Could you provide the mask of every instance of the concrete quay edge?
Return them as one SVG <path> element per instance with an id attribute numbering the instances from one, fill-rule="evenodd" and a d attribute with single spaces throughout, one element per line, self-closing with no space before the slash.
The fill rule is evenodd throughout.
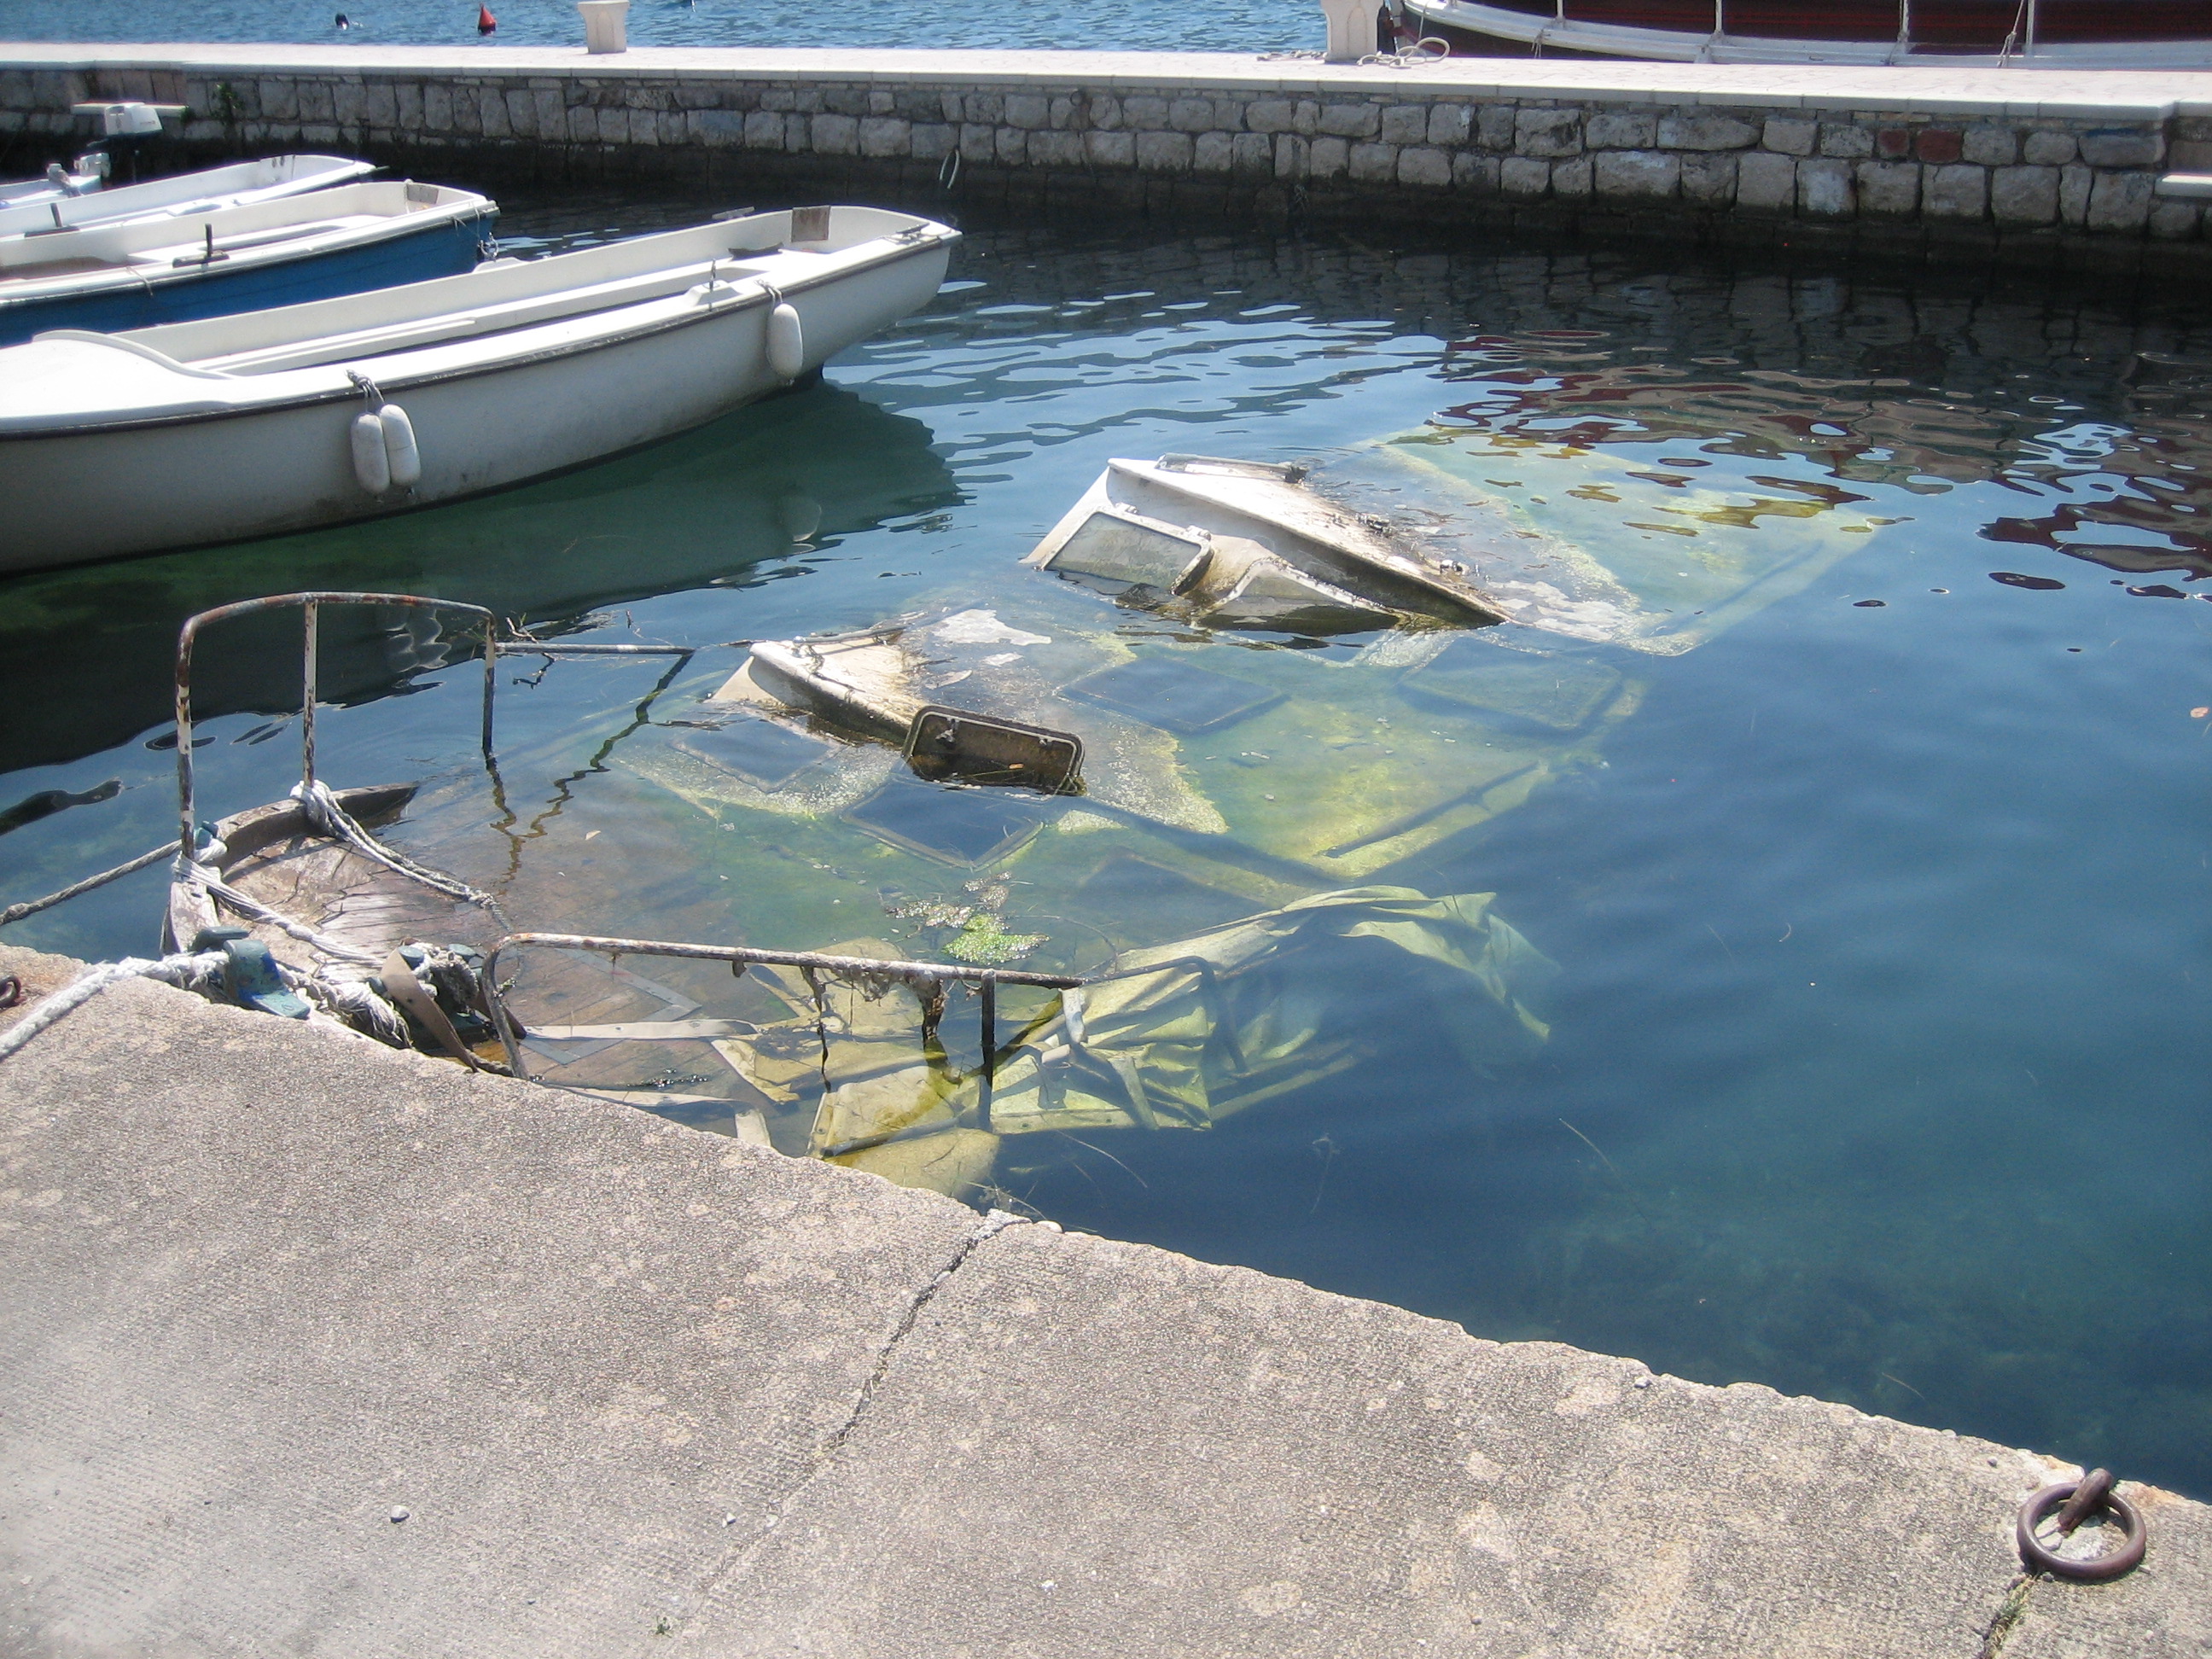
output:
<path id="1" fill-rule="evenodd" d="M 189 113 L 142 158 L 173 168 L 245 153 L 343 149 L 397 167 L 480 181 L 656 179 L 696 189 L 878 200 L 928 211 L 1083 215 L 1295 227 L 1343 224 L 1742 246 L 2168 279 L 2212 267 L 2203 201 L 2157 187 L 2164 176 L 2212 169 L 2212 118 L 2175 112 L 2211 105 L 2212 76 L 1547 63 L 1455 60 L 1401 69 L 1185 54 L 664 50 L 600 58 L 558 49 L 246 47 L 81 49 L 49 46 L 12 64 L 0 47 L 0 155 L 34 168 L 82 137 L 81 102 L 137 98 L 184 106 Z"/>
<path id="2" fill-rule="evenodd" d="M 1747 1384 L 1712 1389 L 1555 1344 L 1497 1344 L 1407 1312 L 1147 1247 L 983 1218 L 947 1200 L 654 1119 L 133 982 L 104 992 L 0 1066 L 0 1650 L 28 1659 L 158 1654 L 1021 1655 L 1909 1656 L 1978 1656 L 2018 1580 L 2011 1513 L 2054 1461 Z M 2154 1529 L 2147 1565 L 2116 1585 L 2032 1584 L 2005 1659 L 2177 1658 L 2212 1644 L 2212 1510 L 2131 1486 Z M 0 946 L 36 1003 L 81 965 Z"/>
<path id="3" fill-rule="evenodd" d="M 0 68 L 82 71 L 182 70 L 231 73 L 447 73 L 456 76 L 572 74 L 611 78 L 666 76 L 902 84 L 955 80 L 978 86 L 1225 88 L 1348 94 L 1404 92 L 1482 100 L 1569 97 L 1585 101 L 2081 119 L 2144 123 L 2212 112 L 2212 72 L 2185 72 L 1685 64 L 1632 62 L 1454 58 L 1394 68 L 1226 53 L 637 47 L 621 54 L 588 56 L 580 49 L 485 46 L 97 45 L 0 41 Z"/>

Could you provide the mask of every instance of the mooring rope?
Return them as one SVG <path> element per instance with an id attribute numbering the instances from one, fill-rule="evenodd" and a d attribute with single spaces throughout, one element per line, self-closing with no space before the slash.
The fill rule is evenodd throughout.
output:
<path id="1" fill-rule="evenodd" d="M 151 977 L 183 988 L 191 988 L 195 981 L 220 970 L 226 958 L 222 951 L 171 955 L 156 960 L 132 958 L 98 964 L 33 1007 L 14 1024 L 0 1033 L 0 1061 L 14 1055 L 33 1038 L 108 987 L 130 978 Z"/>
<path id="2" fill-rule="evenodd" d="M 148 867 L 174 853 L 179 843 L 173 840 L 124 864 L 81 881 L 41 898 L 16 903 L 0 910 L 0 926 L 5 926 L 46 909 L 64 901 Z"/>
<path id="3" fill-rule="evenodd" d="M 348 812 L 330 787 L 318 780 L 303 788 L 296 785 L 292 793 L 301 799 L 309 818 L 315 827 L 368 858 L 449 896 L 479 905 L 506 926 L 507 921 L 493 896 L 451 876 L 422 865 L 377 840 Z"/>

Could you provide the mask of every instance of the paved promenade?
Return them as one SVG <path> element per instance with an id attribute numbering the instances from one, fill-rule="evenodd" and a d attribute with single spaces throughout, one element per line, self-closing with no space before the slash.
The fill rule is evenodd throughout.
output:
<path id="1" fill-rule="evenodd" d="M 12 1656 L 838 1655 L 1650 1656 L 1977 1659 L 2014 1583 L 2013 1506 L 2058 1466 L 2040 1456 L 1747 1386 L 1709 1389 L 1554 1344 L 1495 1345 L 1404 1312 L 1148 1249 L 996 1219 L 866 1176 L 136 982 L 107 992 L 0 1063 L 0 1650 Z M 2033 1585 L 2005 1659 L 2202 1655 L 2212 1641 L 2212 1510 L 2150 1489 L 2132 1489 L 2154 1528 L 2148 1564 L 2114 1586 Z M 76 965 L 0 948 L 0 969 L 49 990 Z"/>
<path id="2" fill-rule="evenodd" d="M 1461 57 L 1406 65 L 1328 64 L 1297 54 L 641 47 L 593 58 L 578 49 L 480 45 L 85 44 L 0 41 L 0 68 L 21 71 L 170 69 L 228 74 L 431 72 L 456 76 L 588 71 L 596 76 L 691 74 L 787 82 L 965 82 L 1013 89 L 1062 85 L 1185 86 L 1366 93 L 1417 86 L 1431 94 L 1496 99 L 1549 94 L 1576 100 L 1711 105 L 1997 115 L 2087 115 L 2123 121 L 2212 114 L 2212 71 L 2179 72 L 1706 64 Z"/>
<path id="3" fill-rule="evenodd" d="M 2212 263 L 2204 208 L 2212 190 L 2212 74 L 1670 64 L 1470 58 L 1333 66 L 1296 55 L 649 48 L 601 57 L 556 47 L 0 45 L 0 165 L 33 172 L 82 137 L 82 101 L 135 97 L 182 107 L 160 157 L 171 165 L 246 150 L 343 149 L 434 177 L 677 179 L 708 191 L 890 200 L 921 209 L 1161 215 L 1277 225 L 1329 222 L 1884 252 L 1887 255 L 2197 276 Z"/>

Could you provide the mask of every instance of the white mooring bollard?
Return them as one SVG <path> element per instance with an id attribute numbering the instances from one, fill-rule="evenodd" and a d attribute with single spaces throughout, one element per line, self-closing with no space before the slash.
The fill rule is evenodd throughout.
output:
<path id="1" fill-rule="evenodd" d="M 626 17 L 629 0 L 577 0 L 576 9 L 583 18 L 587 53 L 597 55 L 622 53 L 626 51 Z"/>
<path id="2" fill-rule="evenodd" d="M 1328 29 L 1326 60 L 1330 63 L 1354 63 L 1377 51 L 1377 0 L 1321 0 Z"/>

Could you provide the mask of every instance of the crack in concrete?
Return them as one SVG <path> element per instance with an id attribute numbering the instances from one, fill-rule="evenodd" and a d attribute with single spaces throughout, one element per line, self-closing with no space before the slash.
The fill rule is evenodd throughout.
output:
<path id="1" fill-rule="evenodd" d="M 1989 1624 L 1978 1659 L 1998 1659 L 2004 1646 L 2026 1616 L 2029 1595 L 2038 1575 L 2023 1571 L 2014 1579 Z"/>
<path id="2" fill-rule="evenodd" d="M 1014 1224 L 1029 1224 L 1030 1218 L 993 1209 L 963 1239 L 942 1267 L 914 1294 L 901 1317 L 879 1349 L 873 1368 L 861 1385 L 844 1420 L 818 1445 L 804 1475 L 775 1500 L 769 1513 L 758 1523 L 753 1536 L 720 1565 L 700 1581 L 688 1613 L 699 1612 L 720 1586 L 746 1572 L 792 1506 L 830 1466 L 868 1411 L 885 1380 L 898 1346 L 910 1334 L 923 1311 L 979 1247 Z"/>
<path id="3" fill-rule="evenodd" d="M 825 1441 L 817 1456 L 817 1469 L 833 1458 L 863 1418 L 886 1376 L 895 1350 L 914 1328 L 924 1309 L 951 1279 L 977 1247 L 1010 1226 L 1027 1224 L 1027 1218 L 994 1209 L 963 1241 L 948 1261 L 914 1297 L 902 1319 L 881 1348 L 874 1369 L 862 1386 L 844 1423 Z"/>

